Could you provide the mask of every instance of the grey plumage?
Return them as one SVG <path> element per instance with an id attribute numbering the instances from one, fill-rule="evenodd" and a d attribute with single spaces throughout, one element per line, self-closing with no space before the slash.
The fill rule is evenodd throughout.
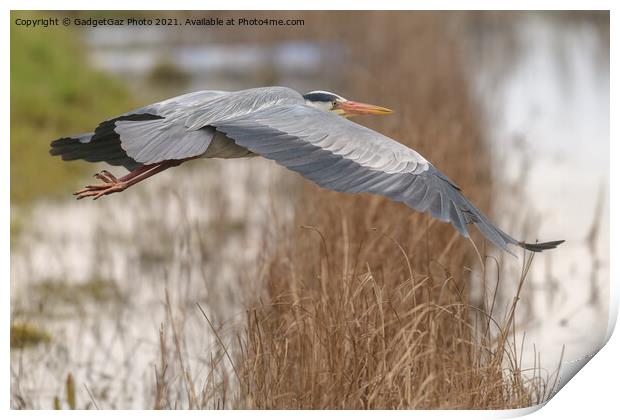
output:
<path id="1" fill-rule="evenodd" d="M 252 89 L 237 92 L 205 91 L 187 94 L 138 109 L 102 123 L 94 132 L 52 142 L 52 153 L 66 160 L 79 159 L 108 162 L 113 165 L 122 165 L 131 170 L 142 165 L 197 156 L 227 158 L 260 155 L 298 173 L 322 187 L 342 192 L 357 193 L 363 192 L 382 195 L 451 224 L 465 237 L 469 237 L 467 226 L 472 224 L 493 244 L 509 252 L 508 245 L 515 245 L 534 251 L 553 248 L 563 241 L 533 244 L 518 241 L 498 228 L 464 196 L 459 188 L 434 166 L 415 151 L 389 138 L 334 114 L 307 105 L 303 96 L 288 88 L 272 87 Z"/>
<path id="2" fill-rule="evenodd" d="M 240 145 L 266 158 L 271 159 L 323 187 L 342 192 L 357 193 L 364 192 L 382 195 L 403 203 L 420 212 L 428 211 L 431 215 L 445 222 L 449 222 L 465 237 L 469 237 L 467 224 L 473 224 L 496 246 L 509 251 L 507 244 L 519 245 L 519 242 L 497 228 L 468 200 L 464 197 L 457 186 L 418 153 L 391 139 L 348 120 L 301 105 L 287 106 L 272 108 L 222 122 L 213 122 L 214 126 Z"/>

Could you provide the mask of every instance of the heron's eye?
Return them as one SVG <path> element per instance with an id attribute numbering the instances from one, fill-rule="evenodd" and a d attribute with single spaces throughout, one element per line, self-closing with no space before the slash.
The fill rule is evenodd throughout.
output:
<path id="1" fill-rule="evenodd" d="M 332 108 L 336 108 L 336 107 L 338 103 L 335 99 L 333 102 L 332 100 Z"/>

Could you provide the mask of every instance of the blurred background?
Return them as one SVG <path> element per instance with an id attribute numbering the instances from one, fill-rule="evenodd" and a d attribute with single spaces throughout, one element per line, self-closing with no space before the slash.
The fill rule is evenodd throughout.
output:
<path id="1" fill-rule="evenodd" d="M 222 338 L 230 347 L 251 306 L 287 293 L 296 280 L 292 267 L 307 275 L 302 288 L 323 276 L 318 238 L 301 225 L 324 233 L 327 272 L 349 270 L 347 261 L 357 244 L 376 241 L 374 249 L 359 257 L 361 265 L 401 280 L 407 276 L 400 250 L 371 236 L 383 231 L 402 245 L 415 273 L 451 272 L 477 306 L 497 290 L 494 310 L 501 319 L 515 296 L 524 259 L 500 255 L 475 236 L 479 249 L 500 262 L 481 272 L 473 246 L 447 227 L 381 198 L 328 193 L 263 159 L 191 162 L 157 176 L 124 193 L 93 201 L 74 201 L 71 192 L 92 181 L 91 176 L 106 166 L 61 161 L 47 155 L 51 139 L 92 130 L 99 122 L 139 106 L 195 90 L 233 90 L 281 84 L 300 91 L 329 90 L 348 98 L 394 108 L 394 116 L 357 120 L 416 149 L 448 175 L 508 233 L 528 241 L 566 239 L 561 249 L 536 256 L 522 293 L 514 328 L 524 366 L 552 372 L 560 363 L 577 361 L 600 348 L 607 328 L 609 264 L 609 13 L 559 12 L 220 12 L 12 12 L 12 18 L 133 16 L 157 18 L 241 17 L 304 19 L 302 27 L 228 27 L 162 26 L 11 28 L 11 403 L 13 408 L 91 407 L 112 408 L 149 408 L 165 400 L 179 407 L 230 407 L 231 402 L 197 404 L 188 389 L 188 371 L 199 389 L 213 382 L 213 348 Z M 318 257 L 301 264 L 296 253 Z M 199 303 L 214 327 L 210 328 L 195 302 Z M 421 406 L 436 407 L 429 396 Z M 164 399 L 160 378 L 167 380 Z M 382 280 L 387 293 L 391 283 Z"/>

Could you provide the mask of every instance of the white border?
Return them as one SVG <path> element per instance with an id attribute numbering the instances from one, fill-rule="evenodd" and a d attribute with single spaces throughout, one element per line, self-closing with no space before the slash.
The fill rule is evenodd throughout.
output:
<path id="1" fill-rule="evenodd" d="M 10 294 L 9 244 L 9 137 L 9 112 L 10 96 L 5 93 L 10 91 L 9 59 L 10 9 L 23 10 L 103 9 L 122 10 L 142 9 L 165 10 L 173 6 L 182 10 L 207 9 L 232 10 L 256 10 L 255 2 L 230 0 L 225 2 L 193 1 L 178 0 L 174 2 L 135 1 L 131 2 L 114 0 L 89 2 L 87 8 L 82 1 L 37 1 L 21 2 L 10 0 L 2 3 L 7 6 L 5 17 L 2 21 L 2 49 L 5 63 L 2 67 L 3 95 L 1 118 L 3 135 L 0 180 L 2 195 L 0 209 L 4 222 L 1 228 L 0 255 L 2 263 L 5 308 L 2 312 L 3 345 L 1 349 L 4 361 L 2 365 L 0 398 L 3 402 L 4 409 L 8 410 L 10 402 L 9 339 Z M 617 356 L 620 352 L 620 341 L 616 333 L 602 351 L 563 389 L 541 411 L 536 407 L 510 411 L 431 411 L 392 411 L 388 413 L 364 412 L 320 412 L 321 416 L 368 418 L 381 415 L 411 418 L 498 418 L 519 416 L 536 411 L 531 418 L 544 419 L 584 417 L 597 418 L 610 418 L 617 415 L 617 392 L 616 379 L 620 370 Z M 334 9 L 383 9 L 388 10 L 409 9 L 432 10 L 446 9 L 459 10 L 465 8 L 507 10 L 519 9 L 568 10 L 611 10 L 611 97 L 610 112 L 611 117 L 610 137 L 615 140 L 619 133 L 617 120 L 612 117 L 619 115 L 616 77 L 618 73 L 618 35 L 615 2 L 599 0 L 587 1 L 565 0 L 561 2 L 528 0 L 499 2 L 493 1 L 404 1 L 384 0 L 380 2 L 345 0 L 321 0 L 288 2 L 266 0 L 259 4 L 267 9 L 311 10 Z M 263 412 L 234 411 L 213 413 L 188 412 L 174 413 L 175 417 L 215 415 L 225 418 L 252 416 L 275 418 L 287 418 L 292 414 L 287 412 Z M 610 318 L 607 336 L 611 336 L 616 322 L 618 310 L 618 300 L 617 261 L 612 258 L 610 262 L 611 292 Z M 611 216 L 617 211 L 617 188 L 618 169 L 614 164 L 619 152 L 617 144 L 611 140 L 610 149 L 610 196 Z M 31 411 L 27 412 L 9 411 L 9 417 L 29 417 L 82 416 L 86 413 Z M 616 255 L 617 250 L 618 226 L 612 216 L 610 221 L 611 231 L 610 255 Z M 141 412 L 140 416 L 158 417 L 170 414 L 165 412 Z M 107 418 L 110 413 L 100 412 L 89 412 L 94 417 Z M 309 417 L 320 413 L 306 412 L 296 412 L 294 416 Z M 119 411 L 113 415 L 122 417 L 131 416 L 133 412 Z"/>
<path id="2" fill-rule="evenodd" d="M 552 0 L 506 0 L 499 2 L 491 0 L 471 0 L 467 1 L 449 0 L 436 0 L 432 1 L 416 0 L 384 0 L 380 1 L 360 0 L 299 0 L 294 2 L 279 0 L 267 0 L 259 2 L 262 7 L 258 8 L 256 2 L 237 0 L 219 1 L 181 0 L 173 2 L 156 2 L 145 0 L 122 1 L 118 0 L 103 1 L 99 0 L 89 1 L 87 5 L 82 1 L 74 0 L 64 0 L 51 2 L 42 0 L 26 1 L 7 0 L 2 3 L 8 5 L 7 9 L 22 10 L 136 10 L 140 9 L 155 10 L 286 10 L 469 10 L 613 10 L 613 0 L 564 0 L 560 2 Z M 169 6 L 178 6 L 173 9 Z"/>

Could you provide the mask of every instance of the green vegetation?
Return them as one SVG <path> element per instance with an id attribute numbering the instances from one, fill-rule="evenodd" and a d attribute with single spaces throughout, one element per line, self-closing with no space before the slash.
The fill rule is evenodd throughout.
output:
<path id="1" fill-rule="evenodd" d="M 124 301 L 124 297 L 115 282 L 105 279 L 95 278 L 86 282 L 44 281 L 33 286 L 32 291 L 32 295 L 35 300 L 39 302 L 37 306 L 41 312 L 48 316 L 60 317 L 67 316 L 74 316 L 77 310 L 78 313 L 84 311 L 84 306 L 90 303 L 103 304 L 112 304 Z"/>
<path id="2" fill-rule="evenodd" d="M 169 59 L 164 59 L 156 64 L 148 76 L 148 80 L 152 85 L 177 86 L 184 86 L 189 82 L 190 74 L 185 71 Z"/>
<path id="3" fill-rule="evenodd" d="M 62 162 L 57 158 L 52 158 L 48 153 L 50 141 L 65 135 L 90 131 L 101 120 L 132 107 L 133 103 L 127 90 L 122 84 L 102 72 L 94 70 L 90 67 L 76 30 L 62 27 L 28 28 L 11 25 L 10 75 L 11 79 L 11 200 L 13 204 L 26 204 L 33 199 L 62 191 L 66 193 L 88 166 L 80 162 Z M 46 16 L 30 12 L 12 12 L 12 22 L 18 17 L 33 18 Z"/>
<path id="4" fill-rule="evenodd" d="M 66 320 L 78 316 L 83 316 L 91 307 L 98 311 L 104 308 L 113 309 L 128 302 L 127 297 L 121 290 L 114 281 L 102 278 L 96 277 L 87 281 L 72 281 L 46 280 L 33 284 L 29 289 L 28 293 L 30 305 L 15 309 L 12 314 L 14 320 L 13 325 L 28 323 L 23 320 L 42 319 Z"/>
<path id="5" fill-rule="evenodd" d="M 48 333 L 37 327 L 31 324 L 25 323 L 15 323 L 11 325 L 10 332 L 10 348 L 23 348 L 33 346 L 40 344 L 48 343 L 51 339 Z"/>

